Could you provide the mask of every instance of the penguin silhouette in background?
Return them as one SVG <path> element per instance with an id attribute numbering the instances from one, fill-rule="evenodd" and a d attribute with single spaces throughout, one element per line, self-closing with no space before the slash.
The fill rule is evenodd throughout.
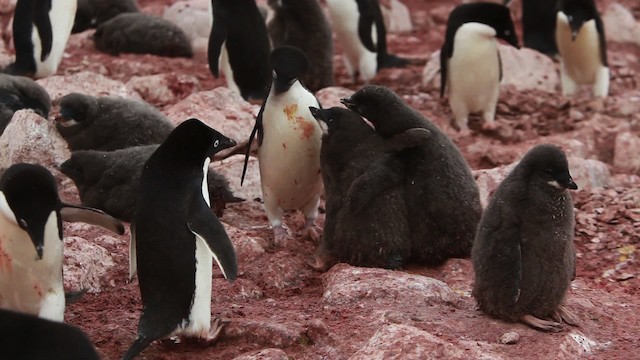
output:
<path id="1" fill-rule="evenodd" d="M 0 135 L 2 134 L 12 118 L 15 111 L 27 108 L 33 109 L 36 113 L 46 119 L 51 109 L 51 100 L 46 90 L 30 78 L 5 74 L 0 74 Z"/>
<path id="2" fill-rule="evenodd" d="M 555 26 L 558 0 L 521 0 L 522 4 L 522 22 L 523 42 L 525 47 L 531 48 L 550 56 L 555 56 L 558 52 L 555 40 Z"/>

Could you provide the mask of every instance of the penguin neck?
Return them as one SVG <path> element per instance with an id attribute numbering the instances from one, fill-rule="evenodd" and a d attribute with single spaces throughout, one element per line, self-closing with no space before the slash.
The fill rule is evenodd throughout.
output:
<path id="1" fill-rule="evenodd" d="M 273 89 L 274 95 L 279 96 L 288 93 L 292 92 L 307 91 L 302 84 L 297 78 L 292 83 L 288 80 L 284 80 L 274 79 L 273 84 Z"/>

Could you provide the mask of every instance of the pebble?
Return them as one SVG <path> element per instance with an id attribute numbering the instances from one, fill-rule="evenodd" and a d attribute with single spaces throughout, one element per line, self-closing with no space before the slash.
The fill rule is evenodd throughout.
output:
<path id="1" fill-rule="evenodd" d="M 510 344 L 515 344 L 518 342 L 520 335 L 516 332 L 507 332 L 509 333 L 505 333 L 499 338 L 499 343 L 503 344 L 507 344 L 512 345 Z"/>

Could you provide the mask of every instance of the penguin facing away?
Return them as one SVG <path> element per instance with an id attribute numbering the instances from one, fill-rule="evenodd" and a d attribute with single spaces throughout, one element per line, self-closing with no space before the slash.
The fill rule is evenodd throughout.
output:
<path id="1" fill-rule="evenodd" d="M 31 108 L 38 114 L 44 118 L 47 118 L 51 109 L 51 100 L 46 90 L 30 78 L 5 74 L 0 74 L 0 136 L 9 123 L 15 111 L 27 108 Z"/>
<path id="2" fill-rule="evenodd" d="M 558 52 L 555 39 L 555 31 L 557 0 L 521 0 L 522 4 L 522 22 L 523 42 L 525 47 L 531 48 L 550 56 L 555 56 Z"/>
<path id="3" fill-rule="evenodd" d="M 208 56 L 209 68 L 213 75 L 218 79 L 220 68 L 223 71 L 228 88 L 239 93 L 246 101 L 262 101 L 267 93 L 270 79 L 270 72 L 268 61 L 270 50 L 270 43 L 265 22 L 257 7 L 255 0 L 211 0 L 212 27 L 208 47 Z"/>
<path id="4" fill-rule="evenodd" d="M 209 196 L 206 184 L 206 176 L 210 159 L 216 152 L 236 145 L 235 141 L 228 138 L 196 119 L 189 119 L 179 125 L 149 158 L 142 171 L 138 201 L 132 225 L 132 236 L 130 246 L 130 280 L 137 272 L 143 306 L 138 328 L 138 336 L 122 359 L 132 359 L 156 339 L 177 335 L 202 338 L 211 341 L 218 336 L 223 326 L 218 319 L 211 325 L 212 258 L 216 261 L 226 279 L 233 281 L 237 274 L 237 264 L 234 248 L 224 228 L 209 206 Z"/>
<path id="5" fill-rule="evenodd" d="M 74 21 L 77 4 L 77 0 L 19 0 L 16 5 L 13 26 L 14 45 L 16 53 L 16 61 L 2 71 L 10 74 L 27 76 L 37 78 L 47 77 L 55 73 L 61 61 Z"/>
<path id="6" fill-rule="evenodd" d="M 56 321 L 63 321 L 65 305 L 62 274 L 63 248 L 62 220 L 71 221 L 79 221 L 99 225 L 119 234 L 124 234 L 124 226 L 113 218 L 97 210 L 62 203 L 59 199 L 55 179 L 47 169 L 39 165 L 21 163 L 10 166 L 0 177 L 0 294 L 4 294 L 0 299 L 0 307 L 30 314 Z"/>
<path id="7" fill-rule="evenodd" d="M 498 50 L 496 37 L 502 39 L 515 47 L 519 46 L 509 9 L 503 5 L 492 3 L 470 3 L 460 5 L 451 12 L 448 19 L 445 40 L 440 53 L 441 73 L 441 88 L 440 93 L 443 97 L 448 86 L 449 102 L 458 130 L 464 133 L 468 133 L 468 114 L 482 112 L 484 120 L 483 129 L 495 129 L 495 111 L 499 95 L 499 84 L 502 77 L 502 67 Z"/>
<path id="8" fill-rule="evenodd" d="M 306 220 L 303 234 L 315 241 L 319 236 L 315 228 L 315 221 L 322 191 L 322 181 L 320 165 L 321 130 L 318 123 L 311 114 L 309 107 L 321 107 L 313 94 L 306 89 L 299 79 L 309 66 L 306 57 L 302 50 L 289 46 L 284 46 L 273 50 L 270 56 L 270 63 L 273 69 L 273 83 L 270 91 L 257 116 L 255 126 L 250 136 L 249 145 L 258 134 L 258 157 L 265 212 L 274 231 L 276 245 L 282 244 L 287 237 L 287 231 L 284 227 L 282 221 L 285 210 L 302 210 Z M 250 148 L 248 146 L 241 182 L 246 172 Z"/>
<path id="9" fill-rule="evenodd" d="M 605 98 L 608 94 L 610 78 L 608 64 L 604 26 L 593 0 L 558 0 L 558 7 L 556 27 L 556 41 L 561 60 L 560 68 L 562 91 L 564 96 L 573 95 L 578 91 L 580 85 L 592 85 L 593 96 Z"/>
<path id="10" fill-rule="evenodd" d="M 72 33 L 76 33 L 84 31 L 90 28 L 95 28 L 99 25 L 122 13 L 135 12 L 139 12 L 140 11 L 135 0 L 77 0 L 77 10 L 75 15 L 74 24 L 72 29 Z"/>
<path id="11" fill-rule="evenodd" d="M 571 282 L 575 277 L 575 250 L 573 242 L 574 226 L 573 202 L 567 189 L 577 190 L 577 186 L 570 175 L 565 154 L 556 146 L 545 144 L 533 147 L 506 178 L 500 183 L 482 217 L 472 252 L 472 260 L 475 272 L 473 294 L 481 310 L 490 315 L 509 321 L 520 321 L 536 329 L 546 331 L 562 331 L 562 321 L 575 326 L 577 322 L 574 316 L 561 305 Z"/>
<path id="12" fill-rule="evenodd" d="M 386 30 L 382 13 L 378 0 L 327 0 L 326 3 L 336 37 L 342 45 L 344 53 L 344 62 L 347 70 L 354 80 L 359 77 L 367 84 L 381 68 L 402 67 L 407 65 L 409 61 L 387 53 Z"/>

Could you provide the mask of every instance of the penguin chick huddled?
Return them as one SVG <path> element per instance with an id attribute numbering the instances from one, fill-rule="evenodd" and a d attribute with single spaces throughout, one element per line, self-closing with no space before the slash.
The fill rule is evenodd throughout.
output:
<path id="1" fill-rule="evenodd" d="M 491 130 L 495 128 L 494 118 L 499 94 L 499 84 L 502 77 L 502 67 L 497 46 L 497 38 L 504 40 L 515 47 L 519 46 L 509 9 L 503 5 L 492 3 L 471 3 L 459 5 L 451 12 L 448 19 L 445 40 L 440 52 L 441 78 L 440 96 L 444 96 L 447 88 L 449 104 L 453 113 L 456 127 L 464 134 L 469 134 L 468 121 L 469 114 L 481 112 L 484 119 L 483 129 Z"/>
<path id="2" fill-rule="evenodd" d="M 117 97 L 97 97 L 76 93 L 71 93 L 60 99 L 60 117 L 56 119 L 56 127 L 66 141 L 72 151 L 81 150 L 95 150 L 110 151 L 140 145 L 158 144 L 164 141 L 175 126 L 160 112 L 153 106 L 141 100 L 133 100 Z"/>
<path id="3" fill-rule="evenodd" d="M 135 0 L 77 0 L 77 11 L 76 11 L 72 33 L 76 33 L 81 32 L 90 28 L 94 28 L 120 14 L 123 13 L 140 12 Z"/>
<path id="4" fill-rule="evenodd" d="M 274 231 L 275 243 L 280 246 L 288 236 L 282 221 L 285 210 L 301 210 L 305 217 L 304 236 L 317 240 L 319 236 L 315 226 L 322 189 L 322 181 L 320 165 L 320 152 L 322 131 L 310 111 L 310 107 L 320 108 L 320 104 L 313 94 L 306 89 L 299 79 L 307 70 L 308 64 L 305 54 L 295 47 L 285 46 L 273 50 L 269 58 L 273 73 L 273 82 L 269 93 L 256 118 L 256 123 L 249 140 L 250 145 L 257 133 L 258 141 L 258 157 L 265 212 Z M 250 149 L 248 145 L 242 177 L 244 180 Z"/>
<path id="5" fill-rule="evenodd" d="M 2 134 L 12 118 L 15 111 L 28 108 L 32 109 L 39 115 L 47 120 L 51 107 L 51 100 L 46 90 L 30 78 L 5 74 L 0 74 L 0 135 Z"/>
<path id="6" fill-rule="evenodd" d="M 580 85 L 592 85 L 593 96 L 603 98 L 607 96 L 609 91 L 610 74 L 608 64 L 604 26 L 597 9 L 594 0 L 558 0 L 558 9 L 555 35 L 561 61 L 560 70 L 562 89 L 562 93 L 566 96 L 575 94 L 579 89 Z"/>
<path id="7" fill-rule="evenodd" d="M 403 67 L 409 64 L 407 60 L 388 53 L 386 38 L 386 28 L 378 0 L 327 0 L 326 3 L 336 38 L 342 45 L 344 62 L 348 73 L 355 80 L 359 78 L 368 84 L 378 71 L 384 68 Z"/>
<path id="8" fill-rule="evenodd" d="M 566 156 L 559 147 L 544 144 L 536 146 L 528 152 L 506 178 L 500 183 L 482 217 L 472 253 L 472 259 L 475 272 L 474 296 L 480 309 L 488 314 L 509 321 L 519 321 L 539 330 L 550 331 L 562 331 L 562 321 L 572 325 L 577 325 L 576 318 L 561 305 L 571 282 L 575 278 L 574 215 L 572 198 L 567 189 L 578 189 L 570 175 Z"/>
<path id="9" fill-rule="evenodd" d="M 193 54 L 191 43 L 185 33 L 176 25 L 169 21 L 159 17 L 137 12 L 123 13 L 99 25 L 94 33 L 93 38 L 96 48 L 101 51 L 115 56 L 121 53 L 148 54 L 167 57 L 182 57 L 191 58 Z"/>
<path id="10" fill-rule="evenodd" d="M 305 53 L 309 62 L 308 70 L 301 78 L 301 82 L 312 92 L 334 85 L 333 70 L 333 56 L 334 52 L 332 31 L 318 0 L 269 0 L 268 4 L 273 10 L 275 14 L 268 24 L 268 29 L 274 48 L 286 45 L 297 47 Z"/>
<path id="11" fill-rule="evenodd" d="M 403 195 L 403 169 L 401 163 L 392 153 L 414 146 L 418 146 L 428 139 L 429 131 L 422 128 L 410 130 L 415 134 L 402 139 L 385 140 L 357 114 L 347 109 L 335 107 L 327 110 L 311 108 L 311 112 L 319 122 L 323 132 L 321 154 L 322 175 L 325 188 L 325 203 L 326 215 L 319 254 L 321 258 L 328 256 L 355 266 L 379 267 L 393 269 L 399 268 L 410 258 L 411 245 L 407 220 L 407 211 Z M 369 189 L 374 189 L 373 193 L 369 193 Z"/>
<path id="12" fill-rule="evenodd" d="M 396 155 L 404 168 L 404 200 L 406 204 L 412 245 L 412 259 L 416 262 L 432 266 L 441 264 L 448 258 L 469 256 L 482 210 L 477 185 L 468 165 L 457 147 L 441 130 L 421 114 L 410 107 L 396 94 L 388 88 L 382 86 L 366 85 L 348 98 L 342 100 L 343 104 L 371 122 L 379 135 L 386 139 L 396 136 L 414 128 L 424 128 L 430 132 L 429 139 L 420 145 L 400 151 Z"/>

